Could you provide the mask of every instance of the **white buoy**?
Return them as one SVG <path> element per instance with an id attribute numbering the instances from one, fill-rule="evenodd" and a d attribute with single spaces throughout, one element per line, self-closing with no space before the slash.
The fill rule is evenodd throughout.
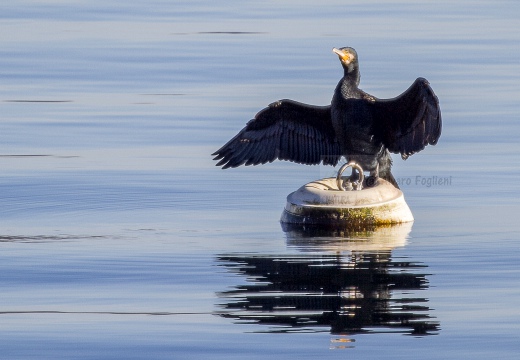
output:
<path id="1" fill-rule="evenodd" d="M 404 199 L 403 192 L 385 180 L 380 178 L 372 184 L 373 177 L 368 179 L 368 185 L 363 175 L 363 171 L 359 165 L 353 162 L 349 162 L 341 167 L 336 178 L 326 178 L 308 183 L 296 191 L 288 195 L 287 202 L 280 221 L 287 224 L 291 224 L 358 228 L 397 224 L 411 222 L 415 219 Z M 348 177 L 342 177 L 343 171 L 349 167 L 356 169 L 359 174 L 359 179 L 352 183 Z"/>

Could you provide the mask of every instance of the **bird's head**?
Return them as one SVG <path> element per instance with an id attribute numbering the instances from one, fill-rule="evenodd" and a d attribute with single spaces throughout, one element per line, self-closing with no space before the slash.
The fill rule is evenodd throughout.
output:
<path id="1" fill-rule="evenodd" d="M 346 65 L 344 66 L 349 66 L 352 62 L 357 61 L 357 54 L 355 50 L 353 48 L 349 47 L 344 47 L 340 48 L 333 48 L 332 51 L 337 54 L 342 64 Z"/>
<path id="2" fill-rule="evenodd" d="M 355 75 L 357 78 L 359 69 L 358 64 L 358 57 L 357 53 L 353 48 L 349 47 L 343 47 L 341 48 L 333 48 L 332 51 L 337 54 L 343 67 L 345 71 L 345 75 L 350 75 L 348 74 Z"/>

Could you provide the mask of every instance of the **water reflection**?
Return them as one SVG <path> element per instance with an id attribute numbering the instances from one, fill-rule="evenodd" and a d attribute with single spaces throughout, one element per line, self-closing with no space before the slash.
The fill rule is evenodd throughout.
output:
<path id="1" fill-rule="evenodd" d="M 270 325 L 265 332 L 316 332 L 329 331 L 333 334 L 344 334 L 396 332 L 413 335 L 426 335 L 435 334 L 439 328 L 438 322 L 431 321 L 430 309 L 427 305 L 428 300 L 419 294 L 429 286 L 425 270 L 427 266 L 404 258 L 392 258 L 392 250 L 405 244 L 411 225 L 351 233 L 318 233 L 304 229 L 286 229 L 288 247 L 299 250 L 294 254 L 226 254 L 218 257 L 218 263 L 244 278 L 246 282 L 219 294 L 221 300 L 219 315 L 242 322 Z"/>

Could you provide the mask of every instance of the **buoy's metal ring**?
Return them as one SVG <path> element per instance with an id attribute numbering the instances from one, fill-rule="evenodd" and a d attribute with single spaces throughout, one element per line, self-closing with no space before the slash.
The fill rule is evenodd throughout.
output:
<path id="1" fill-rule="evenodd" d="M 362 167 L 354 161 L 350 161 L 342 166 L 339 170 L 336 178 L 336 182 L 338 189 L 342 191 L 346 191 L 346 190 L 343 186 L 342 175 L 345 170 L 349 167 L 353 167 L 352 168 L 357 170 L 359 174 L 359 181 L 358 179 L 359 185 L 357 186 L 357 190 L 361 190 L 364 179 L 364 175 Z"/>

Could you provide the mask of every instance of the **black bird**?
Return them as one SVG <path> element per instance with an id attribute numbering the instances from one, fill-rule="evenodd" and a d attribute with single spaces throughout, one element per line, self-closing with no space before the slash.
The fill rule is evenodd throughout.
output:
<path id="1" fill-rule="evenodd" d="M 337 85 L 330 106 L 313 106 L 286 99 L 277 101 L 260 111 L 239 133 L 213 154 L 216 160 L 220 160 L 216 165 L 224 168 L 262 164 L 279 159 L 305 164 L 315 164 L 336 165 L 342 156 L 357 162 L 375 178 L 380 177 L 398 186 L 390 171 L 392 163 L 390 153 L 400 153 L 403 159 L 425 148 L 428 144 L 435 145 L 440 137 L 442 125 L 441 114 L 438 99 L 425 78 L 419 78 L 401 95 L 392 99 L 378 99 L 358 88 L 360 77 L 357 52 L 351 47 L 333 48 L 333 52 L 338 55 L 344 70 L 344 75 Z"/>

